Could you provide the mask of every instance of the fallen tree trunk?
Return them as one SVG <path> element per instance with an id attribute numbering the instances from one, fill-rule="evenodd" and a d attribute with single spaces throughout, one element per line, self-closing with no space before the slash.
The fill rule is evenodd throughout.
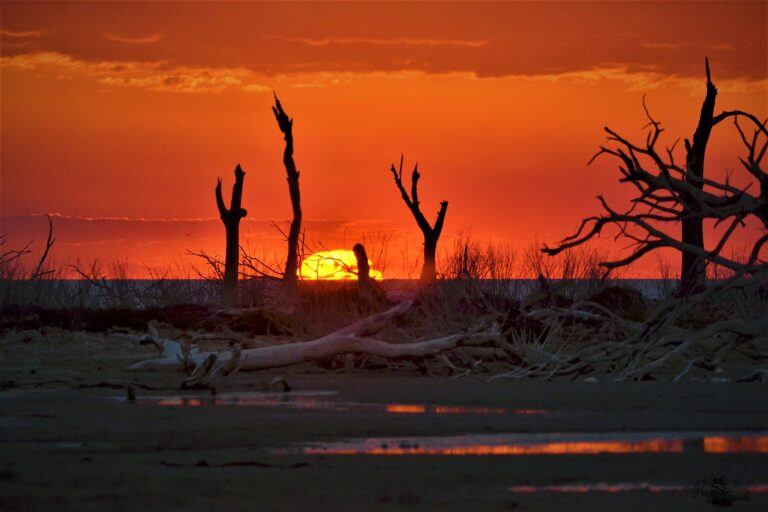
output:
<path id="1" fill-rule="evenodd" d="M 183 367 L 189 375 L 183 384 L 188 387 L 210 387 L 209 379 L 214 376 L 225 376 L 238 370 L 259 370 L 323 360 L 344 354 L 349 355 L 347 369 L 356 360 L 364 363 L 372 356 L 376 368 L 397 367 L 393 362 L 403 361 L 429 373 L 432 363 L 460 376 L 475 372 L 502 372 L 490 378 L 537 378 L 550 379 L 558 377 L 617 380 L 638 380 L 668 376 L 672 379 L 733 378 L 732 371 L 738 359 L 729 358 L 729 354 L 740 352 L 751 361 L 763 364 L 766 360 L 765 344 L 768 333 L 768 313 L 762 300 L 766 282 L 761 276 L 741 277 L 715 283 L 699 294 L 662 300 L 638 322 L 626 319 L 596 302 L 576 301 L 567 308 L 543 308 L 517 311 L 518 316 L 534 323 L 511 322 L 504 332 L 497 323 L 421 341 L 391 344 L 381 332 L 399 316 L 409 311 L 414 301 L 410 299 L 312 341 L 278 344 L 269 340 L 253 340 L 236 332 L 196 335 L 191 339 L 200 340 L 215 336 L 234 342 L 228 350 L 201 352 L 202 346 L 162 338 L 153 324 L 142 342 L 156 345 L 162 357 L 134 364 L 133 369 L 172 367 Z M 697 319 L 718 305 L 720 300 L 729 305 L 728 317 L 701 325 Z M 711 376 L 726 370 L 732 375 Z"/>
<path id="2" fill-rule="evenodd" d="M 230 373 L 236 370 L 256 370 L 280 367 L 324 358 L 338 354 L 349 353 L 367 354 L 388 359 L 411 359 L 432 356 L 460 346 L 480 346 L 497 344 L 502 337 L 498 324 L 481 331 L 459 333 L 419 342 L 405 343 L 391 343 L 375 339 L 369 336 L 381 330 L 394 318 L 401 315 L 411 307 L 413 300 L 406 300 L 383 312 L 370 316 L 318 339 L 309 341 L 242 350 L 238 347 L 222 352 L 211 352 L 185 351 L 179 342 L 158 337 L 156 332 L 144 337 L 144 343 L 151 343 L 162 349 L 162 357 L 143 361 L 130 366 L 132 370 L 167 367 L 204 368 L 204 375 L 212 375 L 221 370 Z"/>
<path id="3" fill-rule="evenodd" d="M 407 359 L 422 358 L 436 355 L 448 350 L 462 346 L 484 346 L 497 344 L 501 336 L 498 326 L 494 326 L 486 330 L 473 333 L 459 333 L 425 341 L 409 343 L 392 343 L 371 338 L 351 335 L 335 334 L 311 341 L 242 350 L 238 353 L 231 351 L 190 353 L 185 357 L 181 355 L 181 349 L 175 346 L 177 342 L 162 339 L 164 348 L 169 349 L 162 357 L 136 363 L 128 368 L 134 370 L 152 368 L 177 367 L 182 364 L 195 368 L 207 362 L 212 373 L 225 366 L 233 366 L 230 362 L 236 355 L 239 361 L 229 370 L 257 370 L 281 367 L 324 358 L 338 354 L 355 353 L 371 355 L 389 359 Z M 212 356 L 216 360 L 208 362 Z"/>
<path id="4" fill-rule="evenodd" d="M 339 335 L 329 336 L 313 341 L 248 350 L 242 352 L 239 370 L 253 370 L 280 367 L 320 359 L 342 353 L 356 353 L 372 355 L 388 359 L 407 359 L 429 357 L 460 346 L 470 345 L 475 346 L 496 343 L 501 335 L 497 326 L 484 331 L 475 333 L 459 333 L 425 341 L 409 343 L 391 343 L 371 338 L 351 335 Z"/>

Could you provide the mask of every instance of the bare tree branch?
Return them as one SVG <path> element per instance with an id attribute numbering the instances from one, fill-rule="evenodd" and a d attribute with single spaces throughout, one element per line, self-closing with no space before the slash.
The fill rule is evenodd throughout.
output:
<path id="1" fill-rule="evenodd" d="M 632 241 L 633 251 L 626 257 L 602 263 L 610 269 L 631 264 L 644 255 L 661 248 L 673 248 L 683 253 L 683 291 L 693 292 L 707 262 L 737 271 L 752 273 L 764 267 L 759 255 L 765 242 L 762 237 L 753 244 L 751 261 L 745 262 L 722 256 L 722 252 L 734 233 L 745 226 L 745 219 L 752 217 L 757 219 L 768 229 L 768 177 L 760 165 L 768 147 L 768 132 L 756 116 L 742 111 L 732 111 L 713 116 L 717 90 L 712 82 L 708 61 L 705 61 L 707 93 L 692 142 L 686 139 L 686 167 L 682 168 L 675 164 L 673 153 L 674 144 L 661 155 L 656 149 L 662 130 L 661 125 L 651 115 L 644 100 L 643 107 L 648 121 L 644 146 L 637 145 L 609 128 L 605 128 L 610 145 L 602 146 L 589 163 L 603 155 L 619 159 L 619 181 L 633 185 L 637 193 L 624 211 L 618 211 L 609 206 L 602 196 L 597 197 L 605 213 L 583 219 L 575 234 L 563 238 L 556 247 L 543 246 L 543 252 L 553 255 L 586 242 L 600 235 L 606 226 L 614 226 L 618 235 Z M 728 176 L 723 182 L 705 178 L 703 165 L 706 148 L 713 126 L 728 117 L 734 117 L 734 123 L 747 154 L 740 162 L 760 186 L 760 194 L 751 193 L 754 183 L 741 188 L 732 185 Z M 712 249 L 705 249 L 703 238 L 703 222 L 707 219 L 713 220 L 715 226 L 728 221 L 728 226 Z M 749 118 L 756 126 L 755 133 L 748 137 L 738 122 L 738 116 Z M 657 227 L 664 224 L 681 224 L 683 233 L 679 239 Z"/>
<path id="2" fill-rule="evenodd" d="M 414 167 L 411 177 L 411 191 L 409 195 L 402 181 L 403 165 L 403 154 L 401 158 L 397 169 L 393 163 L 390 168 L 395 184 L 405 203 L 411 212 L 424 237 L 424 261 L 420 280 L 424 283 L 433 282 L 436 276 L 436 254 L 437 244 L 442 231 L 449 201 L 441 201 L 439 210 L 434 224 L 430 224 L 420 209 L 420 204 L 418 194 L 418 185 L 421 175 L 418 170 L 418 162 Z"/>
<path id="3" fill-rule="evenodd" d="M 291 295 L 295 293 L 298 278 L 299 254 L 299 240 L 301 231 L 302 215 L 299 181 L 299 174 L 294 160 L 293 121 L 285 112 L 280 101 L 275 93 L 275 104 L 272 109 L 280 130 L 283 134 L 285 143 L 283 161 L 286 172 L 292 208 L 293 217 L 288 235 L 288 252 L 283 277 L 287 293 Z"/>

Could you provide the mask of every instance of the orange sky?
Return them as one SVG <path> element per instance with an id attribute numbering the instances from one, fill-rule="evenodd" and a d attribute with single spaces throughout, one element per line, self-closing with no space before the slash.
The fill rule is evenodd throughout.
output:
<path id="1" fill-rule="evenodd" d="M 668 3 L 350 4 L 2 3 L 1 7 L 1 230 L 15 244 L 44 237 L 46 221 L 35 214 L 56 212 L 57 241 L 54 254 L 58 260 L 121 259 L 138 273 L 143 263 L 157 267 L 185 261 L 185 249 L 223 252 L 224 240 L 212 193 L 217 175 L 229 186 L 237 162 L 246 170 L 244 205 L 250 212 L 242 227 L 243 240 L 261 254 L 284 256 L 283 244 L 270 222 L 287 220 L 291 210 L 281 161 L 282 139 L 270 110 L 274 89 L 295 121 L 296 159 L 300 172 L 307 237 L 317 248 L 349 248 L 363 237 L 389 236 L 385 277 L 405 276 L 419 250 L 420 234 L 391 182 L 388 166 L 404 152 L 407 165 L 419 160 L 423 176 L 420 189 L 424 211 L 434 216 L 440 199 L 450 200 L 442 249 L 460 232 L 522 248 L 534 242 L 554 242 L 574 230 L 581 217 L 598 211 L 594 196 L 600 192 L 617 205 L 629 191 L 615 185 L 614 163 L 607 159 L 587 169 L 586 163 L 603 139 L 601 128 L 606 124 L 640 140 L 643 126 L 642 95 L 666 128 L 669 142 L 692 135 L 704 91 L 703 57 L 711 58 L 720 109 L 737 107 L 768 115 L 768 10 L 765 3 Z M 737 169 L 740 152 L 731 126 L 718 127 L 707 155 L 710 176 Z M 646 258 L 637 265 L 638 274 L 654 272 L 655 258 Z"/>

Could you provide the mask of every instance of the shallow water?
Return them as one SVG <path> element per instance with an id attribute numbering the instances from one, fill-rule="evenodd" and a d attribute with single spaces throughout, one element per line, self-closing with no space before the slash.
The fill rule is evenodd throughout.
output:
<path id="1" fill-rule="evenodd" d="M 200 407 L 233 406 L 272 408 L 283 408 L 303 410 L 319 410 L 343 412 L 359 411 L 372 413 L 412 415 L 537 415 L 554 414 L 554 412 L 542 409 L 520 409 L 486 406 L 456 405 L 416 403 L 385 403 L 340 401 L 334 398 L 339 392 L 329 391 L 312 391 L 309 392 L 273 393 L 263 392 L 248 392 L 211 395 L 180 395 L 146 396 L 137 397 L 136 402 L 141 405 L 152 405 L 166 407 Z M 111 397 L 118 400 L 125 400 L 125 397 Z"/>
<path id="2" fill-rule="evenodd" d="M 25 385 L 32 378 L 8 371 L 8 375 L 25 386 L 0 392 L 0 497 L 30 498 L 28 510 L 104 510 L 124 502 L 136 509 L 205 511 L 244 508 L 284 510 L 397 510 L 463 512 L 469 510 L 590 511 L 716 510 L 708 500 L 714 478 L 725 480 L 737 511 L 768 511 L 768 470 L 768 390 L 765 386 L 722 383 L 673 383 L 488 382 L 374 374 L 292 375 L 293 392 L 262 392 L 256 384 L 279 374 L 235 374 L 215 397 L 204 391 L 178 391 L 179 374 L 147 372 L 140 377 L 156 391 L 135 385 L 136 403 L 129 403 L 125 390 L 80 385 L 68 375 L 47 374 L 34 377 L 52 382 L 40 388 Z M 107 370 L 98 376 L 106 382 L 129 383 L 137 375 Z M 381 448 L 382 439 L 395 456 L 365 455 L 367 448 Z M 90 354 L 81 365 L 84 380 L 96 370 Z M 26 359 L 1 359 L 0 363 L 24 364 Z M 750 502 L 738 502 L 749 491 Z"/>
<path id="3" fill-rule="evenodd" d="M 145 396 L 137 397 L 136 404 L 145 405 L 167 407 L 201 407 L 234 406 L 278 408 L 303 409 L 345 410 L 345 405 L 340 402 L 327 399 L 339 393 L 334 391 L 310 391 L 306 392 L 281 393 L 277 392 L 248 392 L 211 395 L 201 395 L 197 394 L 181 395 Z M 115 397 L 115 399 L 125 400 L 124 396 L 120 398 Z"/>
<path id="4" fill-rule="evenodd" d="M 768 432 L 595 432 L 591 433 L 521 433 L 499 434 L 472 434 L 457 436 L 404 437 L 354 439 L 330 443 L 309 443 L 275 451 L 282 453 L 323 454 L 334 455 L 446 455 L 455 456 L 478 455 L 569 455 L 663 453 L 699 452 L 710 453 L 768 453 Z"/>
<path id="5" fill-rule="evenodd" d="M 507 489 L 513 493 L 523 494 L 536 493 L 590 493 L 595 492 L 616 493 L 646 491 L 652 493 L 683 492 L 690 492 L 694 490 L 695 486 L 679 484 L 643 482 L 618 482 L 614 483 L 600 482 L 585 482 L 583 483 L 573 483 L 561 485 L 519 485 L 511 486 Z M 752 484 L 743 486 L 735 486 L 729 489 L 732 494 L 741 494 L 745 493 L 756 494 L 768 493 L 768 484 Z"/>

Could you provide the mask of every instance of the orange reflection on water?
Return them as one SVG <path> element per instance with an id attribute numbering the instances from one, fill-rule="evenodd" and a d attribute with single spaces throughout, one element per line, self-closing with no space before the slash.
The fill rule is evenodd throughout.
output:
<path id="1" fill-rule="evenodd" d="M 386 404 L 386 413 L 405 414 L 423 414 L 426 412 L 426 408 L 424 405 L 404 404 Z"/>
<path id="2" fill-rule="evenodd" d="M 768 452 L 768 436 L 748 436 L 736 437 L 713 436 L 704 438 L 704 451 L 708 453 L 752 452 L 755 453 L 764 453 Z"/>
<path id="3" fill-rule="evenodd" d="M 170 398 L 168 399 L 162 399 L 157 402 L 158 405 L 163 406 L 181 406 L 198 407 L 203 405 L 202 399 L 192 398 Z"/>
<path id="4" fill-rule="evenodd" d="M 372 455 L 450 455 L 454 456 L 473 455 L 546 455 L 620 453 L 639 453 L 682 452 L 684 443 L 680 440 L 651 439 L 642 441 L 588 441 L 489 445 L 477 444 L 438 446 L 421 446 L 417 444 L 401 444 L 390 447 L 388 444 L 372 443 L 357 447 L 330 446 L 326 447 L 308 447 L 302 451 L 308 454 L 324 454 L 347 455 L 361 454 Z"/>
<path id="5" fill-rule="evenodd" d="M 239 406 L 289 407 L 290 408 L 306 410 L 316 410 L 334 408 L 337 404 L 333 402 L 329 402 L 308 397 L 298 396 L 291 397 L 281 396 L 265 396 L 255 395 L 251 396 L 245 395 L 243 396 L 223 396 L 215 398 L 213 405 L 222 406 L 228 406 L 232 405 Z"/>
<path id="6" fill-rule="evenodd" d="M 169 407 L 233 406 L 250 406 L 307 410 L 348 410 L 348 404 L 323 399 L 336 393 L 332 392 L 307 392 L 303 394 L 267 393 L 253 392 L 255 393 L 241 393 L 223 394 L 216 396 L 165 396 L 159 397 L 147 396 L 138 398 L 138 403 L 148 405 L 155 405 Z"/>
<path id="7" fill-rule="evenodd" d="M 222 394 L 215 396 L 145 396 L 138 399 L 138 403 L 172 407 L 227 406 L 246 406 L 280 408 L 304 410 L 327 410 L 344 412 L 354 410 L 370 411 L 372 413 L 384 412 L 388 414 L 466 414 L 470 415 L 503 414 L 529 415 L 538 414 L 547 414 L 551 411 L 536 409 L 509 409 L 502 407 L 421 404 L 415 403 L 373 403 L 340 401 L 329 398 L 338 392 L 318 391 L 288 393 L 250 392 Z"/>
<path id="8" fill-rule="evenodd" d="M 508 410 L 504 408 L 483 407 L 465 406 L 435 406 L 434 411 L 437 414 L 503 414 L 508 412 Z M 528 410 L 515 410 L 511 413 L 520 414 L 529 414 Z"/>
<path id="9" fill-rule="evenodd" d="M 546 414 L 548 411 L 536 409 L 519 409 L 511 410 L 501 407 L 465 406 L 443 405 L 407 404 L 396 404 L 392 403 L 385 406 L 386 412 L 396 414 L 424 414 L 428 413 L 439 414 L 504 414 L 508 413 L 525 415 L 540 414 Z"/>

